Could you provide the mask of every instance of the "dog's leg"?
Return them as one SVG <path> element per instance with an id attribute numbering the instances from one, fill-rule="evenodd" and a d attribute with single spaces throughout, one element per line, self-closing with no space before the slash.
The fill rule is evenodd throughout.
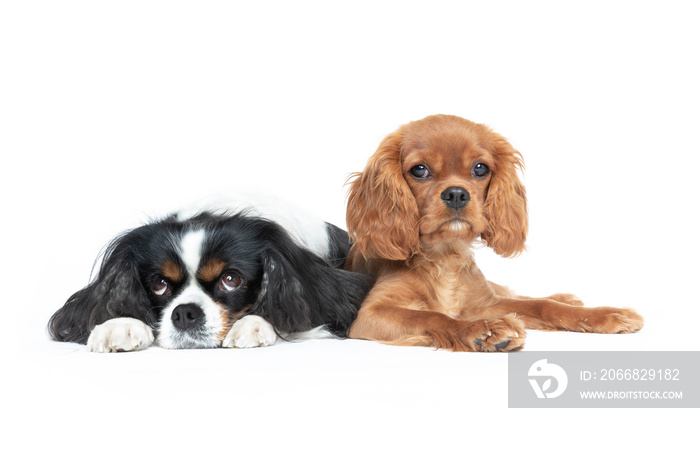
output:
<path id="1" fill-rule="evenodd" d="M 575 295 L 567 293 L 558 293 L 544 298 L 556 301 L 561 303 L 568 304 L 574 306 L 583 307 L 584 305 L 583 301 Z"/>
<path id="2" fill-rule="evenodd" d="M 534 298 L 526 296 L 520 296 L 507 287 L 491 282 L 488 283 L 496 296 L 502 299 L 506 298 L 533 299 L 548 299 L 567 304 L 575 306 L 584 306 L 584 303 L 575 295 L 567 293 L 557 293 L 545 298 Z"/>
<path id="3" fill-rule="evenodd" d="M 520 350 L 524 346 L 525 332 L 523 324 L 513 316 L 505 316 L 496 319 L 472 321 L 456 320 L 438 312 L 414 310 L 396 307 L 362 307 L 349 332 L 349 338 L 373 340 L 388 344 L 406 346 L 426 346 L 461 351 L 507 352 Z"/>
<path id="4" fill-rule="evenodd" d="M 643 318 L 633 310 L 629 309 L 606 307 L 599 307 L 589 308 L 568 304 L 550 299 L 522 298 L 511 298 L 502 300 L 489 310 L 489 314 L 496 316 L 514 313 L 524 322 L 526 328 L 544 330 L 559 330 L 596 333 L 632 333 L 640 330 L 643 326 Z"/>

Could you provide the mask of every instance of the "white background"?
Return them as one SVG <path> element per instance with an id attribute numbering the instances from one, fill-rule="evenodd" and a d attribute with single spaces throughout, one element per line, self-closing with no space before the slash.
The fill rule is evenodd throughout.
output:
<path id="1" fill-rule="evenodd" d="M 116 233 L 200 198 L 255 189 L 290 200 L 343 227 L 347 175 L 362 168 L 383 137 L 403 123 L 436 113 L 456 114 L 492 126 L 524 154 L 531 223 L 527 252 L 516 259 L 503 259 L 482 248 L 476 258 L 487 277 L 530 296 L 572 291 L 589 303 L 635 307 L 647 319 L 640 334 L 605 336 L 530 331 L 525 350 L 697 350 L 698 218 L 699 32 L 692 2 L 382 2 L 156 2 L 142 0 L 113 2 L 4 2 L 0 8 L 0 131 L 2 226 L 3 365 L 2 456 L 25 455 L 21 465 L 45 461 L 80 464 L 234 464 L 242 461 L 381 464 L 490 461 L 647 464 L 682 458 L 696 441 L 696 410 L 516 410 L 507 408 L 507 355 L 458 354 L 421 348 L 396 348 L 363 341 L 316 341 L 251 350 L 168 351 L 156 348 L 133 354 L 95 355 L 78 345 L 49 342 L 43 327 L 70 294 L 87 284 L 95 256 Z"/>

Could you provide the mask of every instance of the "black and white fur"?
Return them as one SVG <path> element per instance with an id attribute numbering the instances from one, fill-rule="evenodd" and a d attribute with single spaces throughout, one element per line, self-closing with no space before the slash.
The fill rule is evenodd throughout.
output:
<path id="1" fill-rule="evenodd" d="M 48 327 L 52 339 L 87 344 L 89 350 L 99 352 L 130 351 L 144 349 L 155 344 L 165 348 L 255 347 L 273 345 L 279 337 L 292 339 L 334 336 L 344 337 L 372 282 L 368 276 L 341 270 L 349 250 L 347 233 L 336 226 L 284 211 L 277 215 L 264 215 L 253 209 L 235 211 L 209 209 L 192 215 L 176 214 L 126 232 L 113 240 L 106 250 L 97 276 L 88 286 L 74 294 L 50 319 Z"/>

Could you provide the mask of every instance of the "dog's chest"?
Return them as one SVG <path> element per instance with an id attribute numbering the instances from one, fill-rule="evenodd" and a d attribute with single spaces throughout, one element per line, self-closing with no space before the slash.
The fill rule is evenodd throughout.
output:
<path id="1" fill-rule="evenodd" d="M 430 271 L 432 288 L 431 305 L 432 310 L 443 313 L 453 318 L 457 318 L 462 316 L 475 306 L 475 302 L 480 300 L 480 284 L 485 282 L 481 273 L 472 260 L 463 256 L 454 256 L 449 259 L 433 263 Z"/>
<path id="2" fill-rule="evenodd" d="M 423 260 L 416 266 L 422 269 L 425 285 L 428 291 L 425 303 L 429 310 L 442 313 L 452 318 L 463 319 L 468 318 L 477 310 L 488 304 L 488 300 L 493 295 L 482 273 L 476 265 L 470 246 L 466 244 L 452 244 L 449 248 L 435 249 L 423 256 Z"/>
<path id="3" fill-rule="evenodd" d="M 442 270 L 436 278 L 435 300 L 440 312 L 444 313 L 453 318 L 455 318 L 461 313 L 464 306 L 463 304 L 466 298 L 464 291 L 464 271 L 458 270 Z"/>

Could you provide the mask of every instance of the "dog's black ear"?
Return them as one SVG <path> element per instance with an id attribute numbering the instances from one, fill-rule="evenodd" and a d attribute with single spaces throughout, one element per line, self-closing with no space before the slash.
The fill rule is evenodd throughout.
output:
<path id="1" fill-rule="evenodd" d="M 348 232 L 330 223 L 326 223 L 326 228 L 328 236 L 328 248 L 327 261 L 333 266 L 337 268 L 344 268 L 345 263 L 351 248 Z"/>
<path id="2" fill-rule="evenodd" d="M 340 337 L 345 337 L 351 324 L 356 317 L 360 306 L 372 283 L 371 277 L 341 269 L 342 263 L 330 264 L 313 253 L 295 244 L 286 237 L 279 241 L 274 241 L 263 253 L 264 272 L 258 298 L 250 313 L 261 316 L 270 322 L 278 332 L 291 333 L 305 331 L 324 325 L 334 334 Z"/>
<path id="3" fill-rule="evenodd" d="M 121 317 L 134 317 L 154 327 L 157 316 L 151 312 L 151 304 L 146 291 L 141 284 L 133 259 L 130 245 L 133 240 L 132 235 L 128 233 L 114 240 L 107 248 L 98 274 L 95 280 L 86 287 L 72 295 L 63 306 L 50 319 L 48 325 L 49 334 L 54 340 L 75 342 L 85 344 L 94 327 L 112 318 Z"/>

